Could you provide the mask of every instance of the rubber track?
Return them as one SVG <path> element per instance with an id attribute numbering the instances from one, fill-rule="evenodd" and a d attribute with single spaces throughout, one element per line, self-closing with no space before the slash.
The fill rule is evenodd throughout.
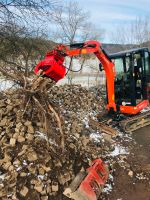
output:
<path id="1" fill-rule="evenodd" d="M 127 119 L 123 120 L 120 122 L 119 123 L 120 127 L 126 132 L 131 132 L 136 130 L 145 126 L 150 125 L 150 110 L 149 110 L 145 112 L 140 114 L 133 117 L 131 117 Z"/>

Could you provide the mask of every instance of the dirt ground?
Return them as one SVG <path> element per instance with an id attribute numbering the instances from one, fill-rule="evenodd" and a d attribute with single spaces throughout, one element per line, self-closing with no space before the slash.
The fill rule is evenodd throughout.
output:
<path id="1" fill-rule="evenodd" d="M 120 167 L 120 165 L 116 163 L 115 167 L 116 169 L 113 176 L 114 178 L 114 185 L 111 193 L 107 196 L 107 200 L 150 200 L 150 126 L 145 127 L 134 132 L 132 136 L 133 140 L 130 142 L 125 143 L 125 145 L 129 147 L 130 151 L 126 158 L 126 166 L 128 167 L 122 168 L 124 167 Z"/>

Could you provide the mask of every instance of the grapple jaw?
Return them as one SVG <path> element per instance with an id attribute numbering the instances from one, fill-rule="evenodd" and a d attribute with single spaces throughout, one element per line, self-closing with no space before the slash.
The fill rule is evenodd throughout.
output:
<path id="1" fill-rule="evenodd" d="M 68 188 L 64 191 L 64 195 L 72 199 L 77 200 L 97 200 L 99 197 L 101 193 L 105 183 L 107 181 L 109 173 L 108 168 L 102 161 L 101 159 L 97 159 L 93 161 L 91 167 L 90 167 L 85 171 L 81 170 L 77 176 L 75 178 Z"/>
<path id="2" fill-rule="evenodd" d="M 45 59 L 39 62 L 37 66 L 36 66 L 34 71 L 36 75 L 39 71 L 40 70 L 42 70 L 42 75 L 55 81 L 56 82 L 63 78 L 64 78 L 64 77 L 66 73 L 66 69 L 64 65 L 63 64 L 65 56 L 65 55 L 60 52 L 57 50 L 53 50 L 49 52 L 48 52 L 45 57 Z"/>

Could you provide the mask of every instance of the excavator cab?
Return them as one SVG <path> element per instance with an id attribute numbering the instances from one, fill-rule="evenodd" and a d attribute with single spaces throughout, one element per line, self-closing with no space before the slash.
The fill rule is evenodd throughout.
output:
<path id="1" fill-rule="evenodd" d="M 118 107 L 121 106 L 135 106 L 139 104 L 144 100 L 150 100 L 150 54 L 148 50 L 148 48 L 137 48 L 139 49 L 135 49 L 127 51 L 117 53 L 109 55 L 111 59 L 114 63 L 116 72 L 115 81 L 115 102 Z"/>

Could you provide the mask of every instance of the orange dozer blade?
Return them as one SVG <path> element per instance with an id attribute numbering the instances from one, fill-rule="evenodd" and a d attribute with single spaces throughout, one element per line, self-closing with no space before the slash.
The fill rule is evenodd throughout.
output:
<path id="1" fill-rule="evenodd" d="M 103 163 L 104 162 L 100 159 L 97 159 L 93 161 L 91 167 L 89 167 L 86 171 L 82 169 L 72 182 L 68 188 L 64 191 L 64 195 L 72 199 L 77 200 L 97 200 L 99 197 L 101 193 L 105 183 L 106 182 L 108 178 L 109 172 L 107 165 Z"/>

